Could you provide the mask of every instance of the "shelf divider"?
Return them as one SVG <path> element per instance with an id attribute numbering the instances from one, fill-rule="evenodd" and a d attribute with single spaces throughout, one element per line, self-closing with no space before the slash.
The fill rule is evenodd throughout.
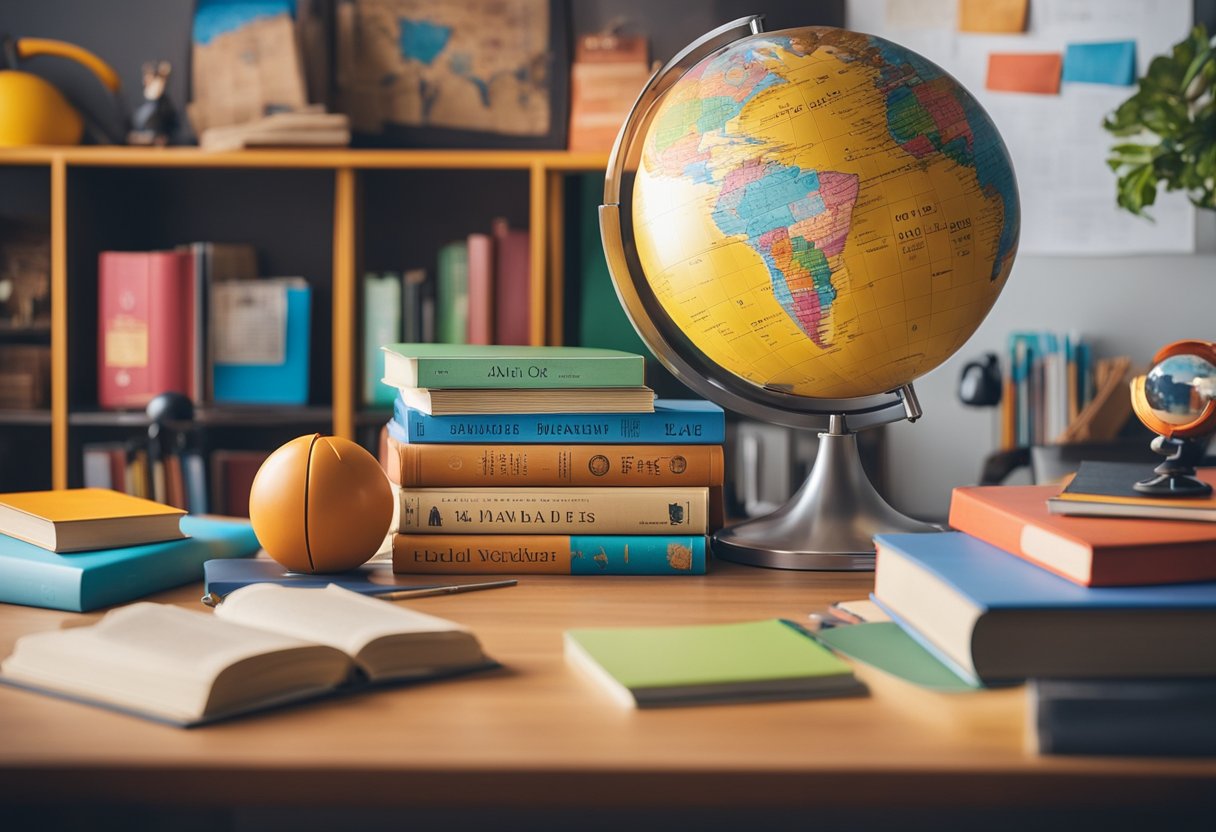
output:
<path id="1" fill-rule="evenodd" d="M 332 306 L 333 324 L 332 329 L 333 435 L 355 441 L 355 366 L 357 274 L 357 172 L 351 167 L 338 168 L 335 175 Z"/>
<path id="2" fill-rule="evenodd" d="M 54 156 L 51 161 L 50 196 L 51 396 L 51 475 L 53 489 L 63 489 L 68 487 L 68 398 L 68 308 L 67 245 L 67 173 L 66 162 L 62 156 Z"/>

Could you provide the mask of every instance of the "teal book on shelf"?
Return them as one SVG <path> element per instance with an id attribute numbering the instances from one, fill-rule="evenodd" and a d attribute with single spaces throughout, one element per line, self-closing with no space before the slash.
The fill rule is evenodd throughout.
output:
<path id="1" fill-rule="evenodd" d="M 0 535 L 0 602 L 80 612 L 130 601 L 158 591 L 203 579 L 205 562 L 212 559 L 246 557 L 256 554 L 260 546 L 249 523 L 185 516 L 180 521 L 181 529 L 189 538 L 128 547 L 90 551 L 71 554 L 59 554 L 5 535 Z"/>
<path id="2" fill-rule="evenodd" d="M 382 345 L 395 343 L 401 336 L 402 311 L 402 285 L 400 277 L 394 273 L 377 274 L 369 272 L 363 279 L 363 379 L 362 400 L 365 405 L 391 407 L 397 390 L 381 382 L 384 375 L 384 355 L 381 350 Z"/>
<path id="3" fill-rule="evenodd" d="M 311 289 L 305 280 L 297 278 L 263 279 L 253 281 L 234 281 L 213 286 L 212 309 L 214 360 L 214 400 L 218 403 L 286 405 L 307 405 L 309 394 L 311 307 Z"/>
<path id="4" fill-rule="evenodd" d="M 468 338 L 469 294 L 469 267 L 467 241 L 461 240 L 449 243 L 442 247 L 438 253 L 437 276 L 435 291 L 435 340 L 441 343 L 452 344 L 464 344 Z"/>

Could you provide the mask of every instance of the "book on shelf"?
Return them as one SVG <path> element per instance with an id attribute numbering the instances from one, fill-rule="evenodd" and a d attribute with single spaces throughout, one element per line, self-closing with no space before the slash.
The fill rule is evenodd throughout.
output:
<path id="1" fill-rule="evenodd" d="M 384 446 L 383 466 L 391 482 L 407 487 L 456 487 L 477 485 L 530 487 L 551 486 L 662 486 L 668 485 L 722 486 L 724 478 L 724 459 L 721 445 L 687 445 L 439 444 L 407 444 L 388 436 Z"/>
<path id="2" fill-rule="evenodd" d="M 1029 678 L 1136 678 L 1170 676 L 1209 676 L 1216 665 L 1216 641 L 1209 636 L 1216 626 L 1216 582 L 1132 587 L 1083 587 L 980 540 L 958 531 L 920 534 L 878 534 L 874 599 L 911 635 L 964 679 L 983 684 L 1013 683 Z"/>
<path id="3" fill-rule="evenodd" d="M 385 345 L 385 383 L 400 388 L 492 388 L 515 389 L 640 387 L 645 384 L 644 359 L 640 355 L 614 350 L 578 347 L 536 347 L 404 343 Z"/>
<path id="4" fill-rule="evenodd" d="M 195 242 L 177 248 L 190 255 L 193 273 L 193 359 L 191 369 L 191 398 L 197 405 L 212 401 L 213 397 L 211 327 L 211 287 L 218 283 L 234 280 L 253 280 L 258 274 L 256 251 L 252 245 L 239 243 Z"/>
<path id="5" fill-rule="evenodd" d="M 435 326 L 434 341 L 447 344 L 465 344 L 468 337 L 468 248 L 466 239 L 444 244 L 438 252 L 435 291 Z"/>
<path id="6" fill-rule="evenodd" d="M 132 446 L 127 442 L 98 442 L 82 444 L 82 464 L 83 486 L 87 488 L 109 489 L 120 492 L 126 493 L 126 481 L 127 459 Z"/>
<path id="7" fill-rule="evenodd" d="M 192 257 L 185 251 L 122 252 L 105 250 L 98 257 L 98 403 L 103 409 L 142 408 L 154 397 L 167 391 L 197 396 L 194 370 L 196 343 L 193 332 L 196 326 Z"/>
<path id="8" fill-rule="evenodd" d="M 249 557 L 258 551 L 260 545 L 248 523 L 186 516 L 181 518 L 181 529 L 189 538 L 68 554 L 58 554 L 12 537 L 0 535 L 0 602 L 80 612 L 129 601 L 162 590 L 201 579 L 205 560 L 221 558 Z"/>
<path id="9" fill-rule="evenodd" d="M 397 341 L 401 334 L 402 288 L 400 277 L 394 273 L 366 273 L 363 282 L 363 310 L 362 353 L 363 369 L 361 394 L 364 405 L 389 407 L 397 391 L 382 382 L 384 358 L 380 345 Z"/>
<path id="10" fill-rule="evenodd" d="M 179 522 L 186 512 L 181 509 L 107 489 L 82 488 L 65 490 L 22 492 L 0 494 L 0 533 L 17 538 L 53 552 L 76 552 L 184 538 Z"/>
<path id="11" fill-rule="evenodd" d="M 96 625 L 23 635 L 0 667 L 0 682 L 186 727 L 194 726 L 285 704 L 349 692 L 370 686 L 419 680 L 497 666 L 486 656 L 474 634 L 452 622 L 333 586 L 308 589 L 259 584 L 239 589 L 226 596 L 213 614 L 143 601 L 108 612 Z"/>
<path id="12" fill-rule="evenodd" d="M 432 416 L 539 413 L 572 414 L 583 413 L 604 414 L 653 412 L 655 394 L 648 386 L 634 387 L 526 389 L 448 389 L 402 388 L 398 389 L 398 399 L 406 407 Z"/>
<path id="13" fill-rule="evenodd" d="M 423 269 L 407 269 L 402 276 L 402 339 L 408 343 L 433 341 L 434 313 L 433 296 L 428 294 L 427 272 Z"/>
<path id="14" fill-rule="evenodd" d="M 211 499 L 216 512 L 225 516 L 249 517 L 249 498 L 253 479 L 270 452 L 261 450 L 216 449 L 210 454 L 211 486 Z"/>
<path id="15" fill-rule="evenodd" d="M 468 267 L 468 318 L 467 341 L 470 345 L 494 345 L 495 294 L 494 290 L 495 264 L 494 238 L 490 234 L 474 233 L 467 237 Z"/>
<path id="16" fill-rule="evenodd" d="M 654 707 L 722 703 L 804 699 L 865 694 L 866 690 L 848 666 L 791 622 L 775 620 L 686 626 L 657 626 L 568 630 L 564 635 L 565 658 L 625 707 Z"/>
<path id="17" fill-rule="evenodd" d="M 497 442 L 517 444 L 563 443 L 660 444 L 721 444 L 725 437 L 725 417 L 722 408 L 702 400 L 655 399 L 654 412 L 622 414 L 525 414 L 433 416 L 405 407 L 398 398 L 394 404 L 394 419 L 388 423 L 389 435 L 402 443 L 474 443 Z"/>
<path id="18" fill-rule="evenodd" d="M 1055 515 L 1216 522 L 1216 496 L 1186 497 L 1161 497 L 1142 494 L 1134 489 L 1134 483 L 1153 476 L 1152 466 L 1138 463 L 1083 461 L 1076 474 L 1060 493 L 1047 500 L 1048 511 Z M 1196 473 L 1198 479 L 1216 487 L 1216 468 L 1199 468 Z M 1216 563 L 1211 578 L 1216 580 Z"/>
<path id="19" fill-rule="evenodd" d="M 51 351 L 49 346 L 41 344 L 0 344 L 0 409 L 24 409 L 31 410 L 50 408 L 50 379 Z"/>
<path id="20" fill-rule="evenodd" d="M 212 342 L 214 349 L 213 375 L 214 399 L 218 403 L 302 405 L 307 403 L 309 390 L 311 311 L 311 287 L 302 277 L 282 277 L 217 283 L 212 288 Z"/>
<path id="21" fill-rule="evenodd" d="M 1068 755 L 1167 756 L 1216 756 L 1216 679 L 1198 679 L 1102 680 L 1060 679 L 1034 679 L 1027 686 L 1027 739 L 1031 750 L 1039 754 Z"/>
<path id="22" fill-rule="evenodd" d="M 398 532 L 424 534 L 590 534 L 613 535 L 653 534 L 704 534 L 708 528 L 708 487 L 571 488 L 487 488 L 483 487 L 412 489 L 392 486 L 399 503 Z"/>
<path id="23" fill-rule="evenodd" d="M 582 575 L 701 575 L 707 572 L 706 538 L 702 535 L 615 535 L 479 534 L 417 534 L 400 533 L 392 535 L 393 572 L 400 574 L 557 574 Z"/>
<path id="24" fill-rule="evenodd" d="M 1058 486 L 979 486 L 954 489 L 949 516 L 950 526 L 1080 584 L 1098 586 L 1157 584 L 1216 580 L 1216 526 L 1167 520 L 1137 520 L 1060 516 L 1050 512 L 1047 501 L 1058 493 Z"/>
<path id="25" fill-rule="evenodd" d="M 510 228 L 506 219 L 495 219 L 492 232 L 495 250 L 495 309 L 494 332 L 496 343 L 504 345 L 525 345 L 531 342 L 531 244 L 529 231 Z"/>

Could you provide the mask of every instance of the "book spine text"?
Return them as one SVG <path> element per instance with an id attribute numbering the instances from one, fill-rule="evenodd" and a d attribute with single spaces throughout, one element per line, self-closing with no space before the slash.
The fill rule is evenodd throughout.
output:
<path id="1" fill-rule="evenodd" d="M 436 535 L 396 534 L 393 538 L 393 569 L 395 573 L 629 575 L 699 575 L 706 573 L 706 540 L 704 536 L 528 535 Z"/>

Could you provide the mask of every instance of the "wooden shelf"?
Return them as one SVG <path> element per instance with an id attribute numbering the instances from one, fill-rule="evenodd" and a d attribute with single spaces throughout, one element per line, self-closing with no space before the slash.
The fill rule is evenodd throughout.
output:
<path id="1" fill-rule="evenodd" d="M 52 422 L 52 415 L 49 409 L 39 409 L 35 410 L 25 409 L 16 410 L 12 409 L 0 409 L 0 424 L 11 426 L 50 426 Z"/>
<path id="2" fill-rule="evenodd" d="M 105 170 L 129 169 L 142 171 L 246 170 L 290 172 L 293 170 L 333 174 L 332 199 L 327 210 L 332 221 L 331 281 L 325 286 L 329 308 L 316 310 L 330 318 L 313 350 L 328 348 L 332 354 L 332 377 L 322 383 L 320 395 L 333 403 L 325 407 L 262 409 L 210 408 L 199 413 L 197 426 L 273 426 L 276 424 L 329 430 L 331 433 L 355 440 L 357 428 L 370 426 L 388 416 L 359 406 L 356 394 L 359 360 L 359 275 L 363 273 L 361 199 L 365 175 L 376 171 L 518 171 L 527 183 L 527 222 L 531 233 L 530 342 L 535 345 L 562 343 L 564 176 L 605 170 L 607 153 L 520 150 L 415 150 L 416 149 L 284 148 L 210 153 L 196 147 L 138 148 L 120 146 L 0 148 L 0 167 L 44 166 L 49 169 L 49 222 L 51 231 L 51 323 L 38 337 L 50 340 L 51 360 L 51 409 L 36 424 L 50 424 L 50 462 L 53 487 L 69 486 L 70 430 L 83 428 L 138 428 L 148 425 L 143 413 L 70 411 L 69 377 L 79 387 L 79 370 L 68 366 L 90 352 L 72 346 L 81 336 L 78 324 L 80 315 L 96 314 L 87 308 L 92 303 L 87 282 L 69 272 L 78 269 L 80 237 L 89 240 L 84 250 L 94 257 L 99 246 L 111 245 L 104 224 L 99 231 L 88 212 L 104 210 L 99 202 L 87 207 L 90 181 L 113 176 Z M 0 415 L 0 423 L 30 423 L 30 416 Z"/>
<path id="3" fill-rule="evenodd" d="M 80 147 L 33 147 L 0 149 L 0 165 L 51 165 L 58 160 L 70 167 L 219 168 L 354 169 L 513 169 L 526 170 L 538 167 L 545 170 L 574 172 L 604 170 L 608 154 L 559 151 L 373 149 L 341 148 L 285 148 L 216 152 L 205 152 L 196 147 L 149 148 L 118 146 L 84 146 Z"/>

